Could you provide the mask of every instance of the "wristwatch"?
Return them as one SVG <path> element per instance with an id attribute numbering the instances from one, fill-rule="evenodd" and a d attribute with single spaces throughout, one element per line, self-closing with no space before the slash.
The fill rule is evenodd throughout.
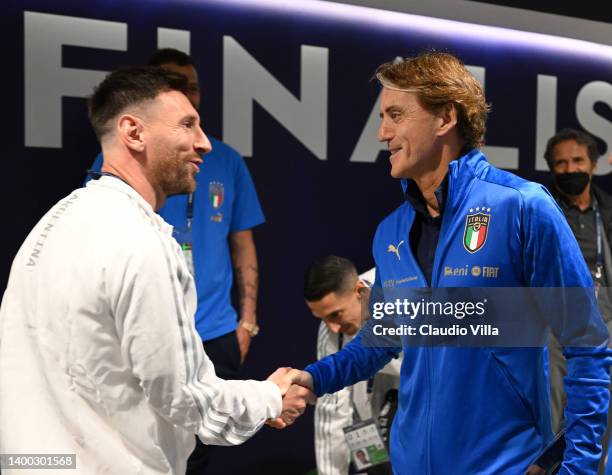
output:
<path id="1" fill-rule="evenodd" d="M 249 322 L 245 320 L 240 320 L 239 325 L 246 329 L 249 333 L 251 337 L 255 337 L 259 332 L 259 326 L 255 323 Z"/>

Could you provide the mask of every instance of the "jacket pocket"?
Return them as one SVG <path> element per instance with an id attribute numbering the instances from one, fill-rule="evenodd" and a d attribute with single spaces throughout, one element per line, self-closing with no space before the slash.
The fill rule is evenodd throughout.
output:
<path id="1" fill-rule="evenodd" d="M 535 426 L 536 423 L 536 419 L 530 405 L 527 400 L 522 394 L 518 388 L 513 384 L 512 379 L 505 364 L 497 357 L 493 350 L 489 350 L 489 354 L 493 365 L 504 384 L 504 387 L 514 402 L 524 413 L 527 418 L 532 421 Z"/>

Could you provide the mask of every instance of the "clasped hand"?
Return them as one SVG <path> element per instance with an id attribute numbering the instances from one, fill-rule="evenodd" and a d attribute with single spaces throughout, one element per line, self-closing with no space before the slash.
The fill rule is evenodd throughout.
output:
<path id="1" fill-rule="evenodd" d="M 276 370 L 273 374 L 268 377 L 268 380 L 274 382 L 279 388 L 283 397 L 282 411 L 280 416 L 275 419 L 271 419 L 266 422 L 270 426 L 278 429 L 282 429 L 292 424 L 305 411 L 307 404 L 314 404 L 316 400 L 316 396 L 312 393 L 313 385 L 312 378 L 309 373 L 299 370 L 286 367 L 283 367 Z"/>

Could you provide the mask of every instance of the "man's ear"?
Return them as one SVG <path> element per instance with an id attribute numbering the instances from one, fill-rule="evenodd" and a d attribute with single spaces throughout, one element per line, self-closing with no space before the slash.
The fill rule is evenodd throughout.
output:
<path id="1" fill-rule="evenodd" d="M 131 114 L 124 114 L 118 119 L 117 126 L 117 132 L 121 141 L 126 147 L 135 152 L 143 152 L 145 148 L 145 144 L 143 130 L 143 124 L 141 119 Z"/>
<path id="2" fill-rule="evenodd" d="M 439 121 L 439 127 L 437 135 L 440 136 L 444 135 L 456 127 L 458 118 L 458 112 L 455 104 L 451 103 L 447 103 L 440 108 L 437 114 Z"/>
<path id="3" fill-rule="evenodd" d="M 354 290 L 358 295 L 360 299 L 361 297 L 361 292 L 360 292 L 363 288 L 368 287 L 359 279 L 357 279 Z"/>

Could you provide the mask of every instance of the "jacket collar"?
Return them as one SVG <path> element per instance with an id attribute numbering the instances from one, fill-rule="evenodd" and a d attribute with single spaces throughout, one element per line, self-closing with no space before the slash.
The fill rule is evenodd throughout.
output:
<path id="1" fill-rule="evenodd" d="M 413 180 L 407 180 L 407 186 L 404 194 L 406 201 L 412 205 L 416 212 L 424 216 L 429 216 L 426 203 L 420 190 Z M 448 174 L 447 174 L 438 188 L 434 191 L 438 204 L 441 216 L 443 214 L 448 190 Z"/>
<path id="2" fill-rule="evenodd" d="M 453 214 L 462 199 L 466 197 L 474 178 L 479 177 L 484 175 L 490 166 L 482 152 L 478 149 L 474 148 L 458 158 L 450 162 L 447 177 L 448 183 L 445 191 L 442 185 L 436 192 L 439 190 L 443 192 L 444 197 L 443 201 L 442 214 L 447 210 Z M 412 180 L 402 179 L 401 184 L 404 194 L 410 193 L 414 195 L 413 191 L 407 189 L 416 186 Z"/>
<path id="3" fill-rule="evenodd" d="M 150 219 L 161 232 L 165 234 L 172 235 L 172 226 L 166 222 L 156 213 L 154 211 L 149 203 L 137 192 L 129 185 L 120 179 L 112 176 L 102 176 L 98 179 L 89 181 L 86 186 L 98 187 L 102 187 L 111 189 L 129 196 Z"/>

